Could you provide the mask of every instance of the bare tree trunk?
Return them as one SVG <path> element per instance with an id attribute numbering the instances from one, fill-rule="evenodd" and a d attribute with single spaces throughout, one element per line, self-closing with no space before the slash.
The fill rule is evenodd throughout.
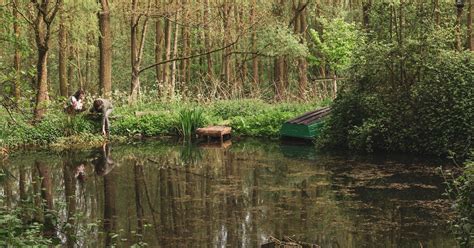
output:
<path id="1" fill-rule="evenodd" d="M 183 49 L 182 51 L 183 57 L 188 57 L 190 53 L 189 48 L 190 42 L 189 44 L 190 34 L 188 25 L 189 11 L 186 0 L 182 0 L 183 10 L 183 16 L 182 21 L 183 25 L 182 30 L 182 41 Z M 186 59 L 182 60 L 180 65 L 181 77 L 181 82 L 186 83 L 188 79 L 187 70 L 189 66 L 189 59 Z"/>
<path id="2" fill-rule="evenodd" d="M 68 94 L 71 95 L 72 93 L 73 88 L 75 87 L 72 82 L 73 82 L 74 69 L 73 64 L 74 57 L 73 55 L 74 53 L 74 49 L 72 45 L 69 45 L 68 50 L 68 68 L 67 75 L 68 79 L 67 80 L 69 84 L 68 90 Z"/>
<path id="3" fill-rule="evenodd" d="M 456 50 L 458 51 L 462 51 L 463 48 L 462 43 L 461 26 L 463 24 L 461 24 L 463 12 L 463 8 L 462 7 L 458 7 L 457 10 L 456 27 Z"/>
<path id="4" fill-rule="evenodd" d="M 138 0 L 132 0 L 132 11 L 130 23 L 131 31 L 131 65 L 132 69 L 131 86 L 129 101 L 129 103 L 135 102 L 138 98 L 140 94 L 140 82 L 139 78 L 140 68 L 142 60 L 146 34 L 149 14 L 149 12 L 151 5 L 151 1 L 149 0 L 147 4 L 147 9 L 145 13 L 139 13 L 144 15 L 145 17 L 142 28 L 139 30 L 140 22 L 139 24 L 140 19 L 138 13 L 136 13 L 138 8 Z M 140 31 L 140 37 L 138 37 Z"/>
<path id="5" fill-rule="evenodd" d="M 474 41 L 472 23 L 473 25 L 473 0 L 469 0 L 468 5 L 467 27 L 467 46 L 470 51 L 474 51 Z"/>
<path id="6" fill-rule="evenodd" d="M 296 9 L 295 18 L 295 33 L 301 35 L 301 43 L 304 43 L 307 23 L 306 20 L 306 6 L 308 3 L 304 3 L 300 0 L 298 0 L 298 4 Z M 299 83 L 298 85 L 300 98 L 304 100 L 306 99 L 306 93 L 308 82 L 307 71 L 308 64 L 305 57 L 299 57 L 298 60 L 298 77 Z"/>
<path id="7" fill-rule="evenodd" d="M 37 87 L 36 104 L 34 112 L 35 120 L 40 120 L 44 115 L 46 111 L 46 107 L 48 99 L 48 87 L 47 83 L 48 78 L 47 71 L 48 47 L 41 47 L 38 52 L 38 60 L 36 69 L 37 73 Z"/>
<path id="8" fill-rule="evenodd" d="M 362 3 L 362 7 L 363 25 L 366 30 L 370 29 L 369 28 L 370 22 L 370 10 L 372 2 L 371 0 L 365 0 L 363 4 Z"/>
<path id="9" fill-rule="evenodd" d="M 110 97 L 111 93 L 112 83 L 112 42 L 111 37 L 110 14 L 110 10 L 108 0 L 100 0 L 101 8 L 98 14 L 100 35 L 99 36 L 99 44 L 100 58 L 99 73 L 100 91 L 103 96 Z"/>
<path id="10" fill-rule="evenodd" d="M 433 2 L 434 8 L 434 17 L 435 23 L 438 27 L 440 24 L 440 11 L 439 0 L 434 0 L 434 4 Z"/>
<path id="11" fill-rule="evenodd" d="M 224 31 L 223 38 L 223 47 L 226 47 L 228 45 L 228 41 L 230 32 L 230 19 L 231 7 L 227 1 L 228 0 L 225 0 L 222 6 L 223 20 L 223 33 Z M 225 49 L 224 50 L 222 54 L 222 68 L 221 77 L 222 81 L 226 83 L 226 84 L 230 83 L 231 79 L 231 69 L 230 67 L 231 63 L 231 56 L 230 58 L 231 48 L 229 47 Z"/>
<path id="12" fill-rule="evenodd" d="M 253 91 L 255 91 L 259 89 L 260 80 L 259 75 L 259 57 L 255 54 L 252 60 L 252 72 L 253 76 L 252 77 L 253 87 Z M 252 52 L 256 53 L 257 51 L 257 45 L 256 32 L 253 28 L 251 36 L 252 49 Z M 255 21 L 255 14 L 256 16 L 255 10 L 256 4 L 256 0 L 252 0 L 252 4 L 250 18 L 250 24 L 253 25 Z"/>
<path id="13" fill-rule="evenodd" d="M 204 44 L 206 52 L 207 52 L 211 51 L 211 47 L 209 34 L 211 31 L 210 32 L 209 19 L 209 0 L 204 0 L 204 5 L 205 3 L 203 16 L 205 28 L 204 33 Z M 213 76 L 214 78 L 213 67 L 212 56 L 210 53 L 206 55 L 207 65 L 207 74 L 208 78 L 212 80 Z"/>
<path id="14" fill-rule="evenodd" d="M 158 63 L 162 61 L 163 57 L 163 36 L 164 36 L 161 18 L 158 18 L 155 23 L 155 63 Z M 155 71 L 156 69 L 156 80 L 158 92 L 158 94 L 161 94 L 159 85 L 162 80 L 161 72 L 162 68 L 162 65 L 157 65 Z M 157 9 L 161 3 L 161 0 L 155 0 L 155 4 Z"/>
<path id="15" fill-rule="evenodd" d="M 59 36 L 58 41 L 59 57 L 58 55 L 59 60 L 58 64 L 59 82 L 60 95 L 64 97 L 68 97 L 67 66 L 67 47 L 68 49 L 67 42 L 67 33 L 65 25 L 64 9 L 64 5 L 62 4 L 59 11 L 60 16 L 59 17 Z"/>
<path id="16" fill-rule="evenodd" d="M 14 94 L 16 101 L 18 101 L 21 96 L 20 81 L 20 74 L 21 76 L 20 69 L 20 64 L 21 58 L 20 51 L 17 44 L 16 46 L 15 44 L 15 49 L 13 62 L 15 71 Z M 16 39 L 19 39 L 20 35 L 20 27 L 18 21 L 20 17 L 17 9 L 18 7 L 18 0 L 12 0 L 14 1 L 13 14 L 15 21 L 13 22 L 13 26 L 14 34 Z"/>
<path id="17" fill-rule="evenodd" d="M 274 76 L 275 92 L 275 96 L 276 100 L 281 101 L 284 97 L 284 78 L 285 64 L 284 57 L 280 56 L 274 60 Z"/>
<path id="18" fill-rule="evenodd" d="M 173 59 L 177 59 L 178 53 L 178 47 L 179 27 L 178 22 L 179 16 L 179 12 L 177 12 L 175 18 L 175 29 L 173 45 Z M 178 62 L 175 60 L 172 63 L 171 79 L 170 88 L 170 93 L 171 99 L 173 99 L 176 85 L 176 80 L 178 72 L 176 64 Z"/>
<path id="19" fill-rule="evenodd" d="M 166 47 L 165 52 L 165 61 L 170 60 L 171 56 L 171 37 L 172 27 L 169 18 L 165 19 L 165 43 Z M 170 89 L 171 90 L 169 77 L 170 71 L 170 67 L 168 63 L 167 63 L 163 65 L 163 80 L 165 96 L 168 97 L 171 95 Z"/>

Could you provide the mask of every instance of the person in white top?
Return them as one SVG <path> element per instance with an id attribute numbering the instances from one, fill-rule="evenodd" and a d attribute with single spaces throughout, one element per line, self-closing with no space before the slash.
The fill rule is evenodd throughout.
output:
<path id="1" fill-rule="evenodd" d="M 85 109 L 83 103 L 83 102 L 85 95 L 84 91 L 81 89 L 77 91 L 76 92 L 74 95 L 70 96 L 68 100 L 65 108 L 65 112 L 71 114 L 84 111 Z"/>

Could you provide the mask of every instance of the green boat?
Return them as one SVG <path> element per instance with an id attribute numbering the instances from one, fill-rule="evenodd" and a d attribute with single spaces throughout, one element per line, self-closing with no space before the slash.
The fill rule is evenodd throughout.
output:
<path id="1" fill-rule="evenodd" d="M 330 107 L 324 108 L 309 112 L 302 115 L 293 119 L 287 121 L 281 126 L 280 133 L 281 137 L 289 137 L 303 139 L 314 139 L 319 135 L 324 124 L 325 117 L 329 115 L 331 111 Z"/>

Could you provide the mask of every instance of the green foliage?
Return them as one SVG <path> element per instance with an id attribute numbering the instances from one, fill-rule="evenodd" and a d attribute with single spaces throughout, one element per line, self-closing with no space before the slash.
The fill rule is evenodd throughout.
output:
<path id="1" fill-rule="evenodd" d="M 311 103 L 288 103 L 270 104 L 260 100 L 250 99 L 246 100 L 218 101 L 211 104 L 196 105 L 196 103 L 173 103 L 164 104 L 154 101 L 145 101 L 132 106 L 125 103 L 114 103 L 115 107 L 111 117 L 110 138 L 114 140 L 123 140 L 127 137 L 139 136 L 148 137 L 179 135 L 189 139 L 197 128 L 207 124 L 220 125 L 228 125 L 232 127 L 235 135 L 278 137 L 280 127 L 286 120 L 303 113 L 314 109 L 318 106 L 328 105 L 329 101 L 322 102 L 317 104 Z M 16 123 L 6 118 L 0 119 L 0 146 L 13 148 L 24 145 L 42 146 L 51 145 L 55 148 L 62 149 L 95 146 L 99 145 L 106 140 L 100 135 L 101 117 L 90 116 L 84 113 L 73 116 L 68 116 L 61 111 L 52 109 L 42 122 L 33 125 L 28 122 L 29 117 L 16 116 Z M 51 106 L 58 108 L 59 104 L 52 104 Z M 0 115 L 6 116 L 8 114 L 0 112 Z"/>
<path id="2" fill-rule="evenodd" d="M 313 54 L 316 54 L 310 57 L 315 65 L 320 65 L 324 64 L 329 66 L 332 71 L 339 74 L 350 66 L 353 52 L 358 46 L 362 46 L 364 43 L 361 33 L 357 30 L 355 24 L 351 23 L 348 23 L 341 18 L 337 18 L 329 20 L 325 18 L 318 18 L 323 27 L 323 31 L 320 33 L 311 28 L 309 32 L 314 44 Z"/>
<path id="3" fill-rule="evenodd" d="M 125 136 L 129 136 L 139 134 L 150 137 L 152 136 L 165 135 L 169 135 L 173 134 L 176 121 L 176 117 L 172 113 L 166 112 L 161 112 L 163 113 L 146 115 L 138 117 L 133 115 L 124 116 L 112 122 L 111 127 L 111 134 Z"/>
<path id="4" fill-rule="evenodd" d="M 179 111 L 178 118 L 179 127 L 178 128 L 178 133 L 186 140 L 191 140 L 192 134 L 194 134 L 196 129 L 201 126 L 205 123 L 203 115 L 203 110 L 199 108 L 188 108 L 184 107 Z"/>
<path id="5" fill-rule="evenodd" d="M 38 223 L 32 223 L 28 225 L 24 225 L 24 224 L 20 218 L 23 208 L 15 208 L 11 209 L 3 207 L 0 207 L 0 246 L 5 247 L 45 247 L 49 245 L 52 245 L 52 241 L 48 239 L 43 237 L 41 229 L 42 229 L 42 225 Z M 0 204 L 3 202 L 0 198 Z"/>
<path id="6" fill-rule="evenodd" d="M 442 155 L 452 151 L 460 155 L 465 155 L 473 141 L 474 131 L 472 124 L 474 120 L 474 62 L 472 53 L 443 52 L 433 53 L 419 61 L 417 68 L 404 70 L 404 81 L 388 84 L 382 78 L 389 78 L 395 76 L 388 74 L 390 70 L 383 71 L 378 64 L 366 63 L 367 68 L 360 71 L 355 80 L 354 88 L 340 95 L 333 106 L 333 113 L 320 143 L 327 147 L 339 147 L 372 152 L 377 150 L 421 153 Z M 379 54 L 374 58 L 366 61 L 389 59 L 390 48 L 383 53 Z M 405 62 L 411 59 L 405 57 Z M 378 48 L 377 52 L 383 51 Z"/>
<path id="7" fill-rule="evenodd" d="M 464 169 L 463 174 L 455 179 L 452 183 L 448 183 L 448 193 L 454 196 L 455 206 L 457 217 L 454 223 L 454 230 L 458 241 L 461 247 L 474 247 L 474 161 L 472 160 L 474 157 L 474 151 L 471 151 L 471 159 L 466 161 L 464 164 Z"/>
<path id="8" fill-rule="evenodd" d="M 309 54 L 308 49 L 305 43 L 301 43 L 300 38 L 293 33 L 289 28 L 280 24 L 276 24 L 267 26 L 258 31 L 259 37 L 258 41 L 257 46 L 259 52 L 268 56 L 276 56 L 305 57 Z"/>
<path id="9" fill-rule="evenodd" d="M 257 100 L 240 100 L 238 101 L 222 101 L 215 104 L 212 111 L 215 116 L 223 118 L 223 120 L 230 120 L 230 124 L 234 131 L 237 135 L 252 136 L 278 137 L 281 126 L 285 121 L 298 115 L 308 111 L 313 110 L 318 106 L 322 106 L 329 103 L 327 102 L 322 102 L 316 105 L 314 104 L 301 104 L 293 103 L 270 104 Z"/>

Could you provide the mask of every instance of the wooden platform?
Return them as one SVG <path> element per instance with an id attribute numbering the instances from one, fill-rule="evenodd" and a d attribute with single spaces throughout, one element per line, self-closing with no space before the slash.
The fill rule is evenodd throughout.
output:
<path id="1" fill-rule="evenodd" d="M 290 120 L 286 121 L 282 126 L 280 130 L 280 135 L 283 137 L 291 137 L 303 139 L 307 139 L 311 140 L 318 136 L 323 126 L 324 121 L 324 117 L 328 116 L 331 111 L 330 107 L 326 107 L 314 111 L 308 112 L 302 115 Z"/>
<path id="2" fill-rule="evenodd" d="M 200 137 L 207 137 L 208 141 L 211 137 L 218 138 L 220 138 L 221 143 L 225 142 L 224 141 L 224 136 L 228 135 L 229 137 L 231 134 L 231 127 L 223 126 L 208 126 L 210 127 L 199 128 L 196 130 L 196 134 Z"/>

